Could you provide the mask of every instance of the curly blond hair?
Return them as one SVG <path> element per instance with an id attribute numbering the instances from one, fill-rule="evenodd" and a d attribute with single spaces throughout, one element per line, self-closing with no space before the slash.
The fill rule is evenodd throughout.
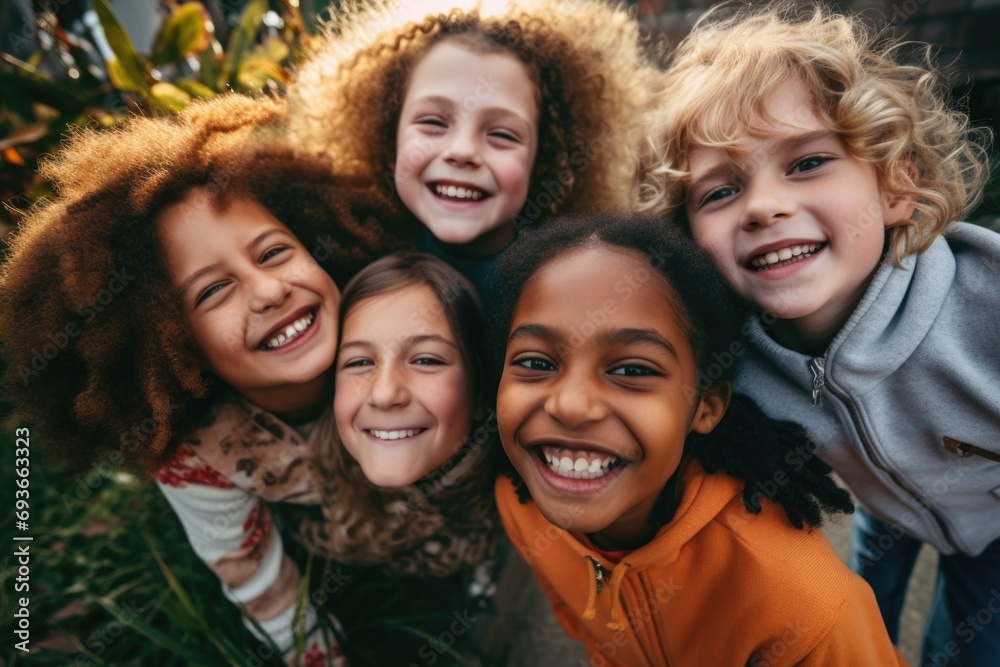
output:
<path id="1" fill-rule="evenodd" d="M 913 216 L 890 230 L 891 245 L 897 262 L 909 254 L 924 251 L 951 221 L 959 219 L 978 202 L 988 174 L 987 159 L 988 130 L 971 130 L 967 115 L 952 108 L 945 75 L 932 61 L 934 55 L 929 46 L 918 49 L 893 39 L 888 32 L 874 30 L 858 16 L 840 14 L 817 5 L 804 7 L 785 1 L 757 8 L 721 6 L 706 13 L 672 55 L 651 114 L 649 148 L 643 159 L 642 208 L 660 214 L 682 207 L 689 176 L 688 163 L 692 150 L 703 146 L 735 151 L 735 143 L 748 132 L 765 136 L 773 123 L 764 110 L 768 99 L 789 79 L 799 79 L 811 94 L 815 114 L 845 141 L 852 155 L 875 164 L 881 191 L 911 199 L 916 203 Z"/>
<path id="2" fill-rule="evenodd" d="M 323 263 L 341 285 L 380 250 L 377 220 L 389 216 L 390 204 L 356 178 L 335 175 L 326 161 L 301 156 L 282 138 L 287 116 L 284 103 L 265 98 L 249 98 L 232 94 L 189 106 L 176 118 L 134 118 L 117 130 L 76 130 L 65 148 L 41 167 L 41 173 L 55 185 L 56 197 L 36 205 L 11 239 L 9 253 L 0 275 L 0 340 L 6 367 L 2 381 L 20 414 L 47 435 L 46 452 L 82 470 L 107 452 L 136 468 L 154 468 L 169 452 L 176 433 L 211 407 L 212 379 L 199 364 L 193 339 L 162 261 L 155 225 L 158 213 L 199 187 L 217 211 L 239 196 L 256 200 L 290 228 Z"/>
<path id="3" fill-rule="evenodd" d="M 638 150 L 644 135 L 643 117 L 657 70 L 646 60 L 637 23 L 627 12 L 599 0 L 543 0 L 507 5 L 492 13 L 483 8 L 427 14 L 426 5 L 417 9 L 386 0 L 362 7 L 343 7 L 327 26 L 325 38 L 289 88 L 292 132 L 304 146 L 359 171 L 365 168 L 389 197 L 394 194 L 391 164 L 395 163 L 397 125 L 411 71 L 433 44 L 451 38 L 474 50 L 484 40 L 494 49 L 509 51 L 526 64 L 540 90 L 539 145 L 523 217 L 530 223 L 541 215 L 570 210 L 611 209 L 633 205 L 638 191 Z"/>

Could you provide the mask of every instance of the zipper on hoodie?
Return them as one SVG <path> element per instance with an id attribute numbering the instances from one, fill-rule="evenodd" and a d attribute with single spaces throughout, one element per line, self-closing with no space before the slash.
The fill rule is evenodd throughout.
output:
<path id="1" fill-rule="evenodd" d="M 810 361 L 809 366 L 813 376 L 812 401 L 812 406 L 817 406 L 822 404 L 822 390 L 825 385 L 825 357 L 815 357 Z"/>
<path id="2" fill-rule="evenodd" d="M 903 484 L 896 474 L 880 461 L 876 455 L 872 444 L 854 402 L 844 393 L 836 389 L 825 381 L 825 357 L 814 357 L 809 364 L 814 376 L 813 385 L 813 406 L 821 404 L 821 399 L 817 399 L 818 394 L 825 387 L 847 407 L 854 427 L 860 438 L 863 447 L 868 457 L 876 466 L 887 474 L 899 487 L 905 491 L 927 512 L 933 517 L 948 544 L 958 552 L 962 551 L 956 545 L 947 526 L 943 520 L 930 506 L 928 502 L 922 495 Z"/>

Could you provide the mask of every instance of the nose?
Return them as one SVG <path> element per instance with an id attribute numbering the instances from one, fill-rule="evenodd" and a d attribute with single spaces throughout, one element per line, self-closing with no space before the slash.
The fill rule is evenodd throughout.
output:
<path id="1" fill-rule="evenodd" d="M 796 206 L 794 199 L 780 179 L 752 178 L 744 187 L 744 208 L 742 224 L 743 228 L 749 230 L 770 226 L 776 223 L 789 218 L 794 214 Z"/>
<path id="2" fill-rule="evenodd" d="M 600 395 L 600 388 L 595 386 L 594 382 L 580 376 L 567 374 L 555 385 L 545 402 L 544 408 L 547 414 L 567 428 L 572 429 L 594 422 L 598 422 L 607 416 L 607 408 Z"/>
<path id="3" fill-rule="evenodd" d="M 405 382 L 400 376 L 400 370 L 390 362 L 376 366 L 369 393 L 369 405 L 381 409 L 389 409 L 406 405 L 409 401 L 410 395 Z"/>
<path id="4" fill-rule="evenodd" d="M 290 296 L 291 288 L 290 284 L 280 276 L 267 273 L 262 273 L 249 279 L 249 307 L 253 312 L 262 313 L 272 308 L 278 307 L 284 304 Z"/>
<path id="5" fill-rule="evenodd" d="M 452 166 L 463 168 L 475 168 L 481 166 L 481 158 L 478 143 L 472 129 L 465 127 L 459 127 L 454 130 L 447 139 L 442 151 L 442 157 L 446 163 Z"/>

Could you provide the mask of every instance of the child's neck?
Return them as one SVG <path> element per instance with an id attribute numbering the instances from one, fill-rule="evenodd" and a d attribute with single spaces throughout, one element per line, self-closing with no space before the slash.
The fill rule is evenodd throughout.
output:
<path id="1" fill-rule="evenodd" d="M 823 356 L 827 348 L 848 318 L 846 315 L 840 322 L 815 325 L 811 323 L 804 323 L 799 320 L 776 320 L 770 327 L 771 336 L 779 343 L 785 347 L 803 354 L 814 356 Z"/>
<path id="2" fill-rule="evenodd" d="M 254 405 L 273 414 L 286 423 L 293 425 L 314 420 L 320 416 L 332 402 L 334 385 L 332 373 L 326 373 L 307 383 L 287 385 L 279 389 L 272 388 L 260 391 L 241 391 L 242 395 Z"/>
<path id="3" fill-rule="evenodd" d="M 656 531 L 649 523 L 649 517 L 637 515 L 633 517 L 624 516 L 613 524 L 601 531 L 586 535 L 594 546 L 603 551 L 630 551 L 638 548 L 650 542 L 655 535 Z"/>
<path id="4" fill-rule="evenodd" d="M 512 222 L 487 232 L 467 243 L 457 244 L 445 243 L 434 237 L 434 242 L 448 254 L 458 258 L 472 260 L 490 258 L 506 248 L 514 239 L 516 235 L 516 228 Z"/>

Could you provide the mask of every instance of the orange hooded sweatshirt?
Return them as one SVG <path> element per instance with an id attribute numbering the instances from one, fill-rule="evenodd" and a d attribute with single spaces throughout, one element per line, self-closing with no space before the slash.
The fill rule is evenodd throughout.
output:
<path id="1" fill-rule="evenodd" d="M 796 530 L 777 503 L 765 501 L 761 513 L 753 516 L 742 505 L 742 482 L 723 474 L 707 474 L 696 464 L 690 468 L 677 514 L 648 544 L 616 557 L 597 550 L 585 536 L 568 533 L 547 521 L 531 500 L 521 505 L 510 479 L 501 476 L 496 483 L 496 500 L 508 534 L 547 592 L 557 617 L 567 634 L 585 643 L 591 667 L 775 667 L 801 665 L 820 667 L 895 666 L 908 664 L 890 642 L 870 587 L 842 563 L 820 530 Z"/>

